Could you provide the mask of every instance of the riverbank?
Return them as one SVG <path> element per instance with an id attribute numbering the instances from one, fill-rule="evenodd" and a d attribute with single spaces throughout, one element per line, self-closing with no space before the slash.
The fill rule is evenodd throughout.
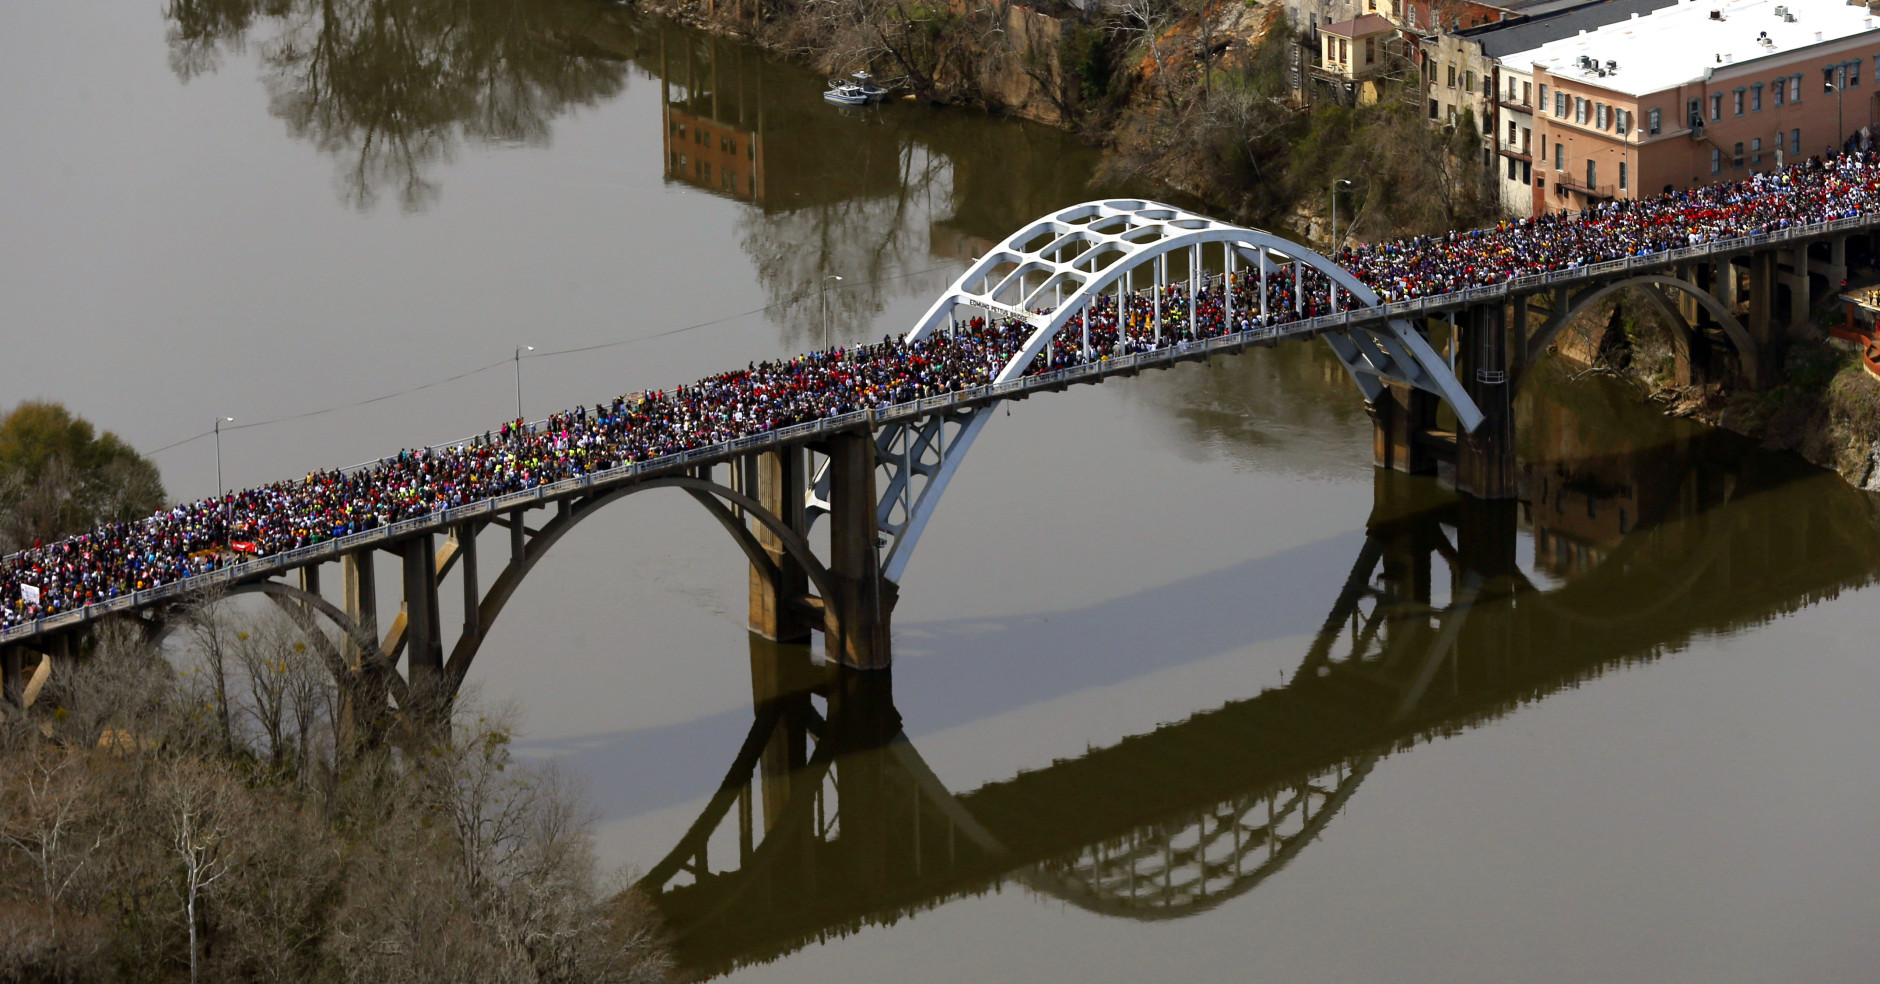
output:
<path id="1" fill-rule="evenodd" d="M 920 7 L 856 0 L 812 4 L 786 0 L 642 0 L 639 9 L 697 29 L 740 40 L 836 76 L 864 68 L 904 98 L 1013 116 L 1064 129 L 1102 152 L 1099 184 L 1146 185 L 1178 203 L 1324 245 L 1331 230 L 1322 218 L 1331 212 L 1329 174 L 1352 174 L 1357 183 L 1341 192 L 1339 232 L 1354 238 L 1393 238 L 1490 224 L 1500 216 L 1496 189 L 1480 166 L 1473 119 L 1465 116 L 1450 130 L 1427 125 L 1418 84 L 1405 80 L 1378 90 L 1376 100 L 1360 106 L 1294 106 L 1288 78 L 1294 40 L 1281 7 L 1250 3 L 1200 7 L 1127 5 L 1090 12 L 1049 0 L 1023 5 Z"/>
<path id="2" fill-rule="evenodd" d="M 1832 311 L 1823 311 L 1812 322 L 1789 327 L 1781 341 L 1779 383 L 1753 391 L 1733 384 L 1738 368 L 1727 345 L 1701 339 L 1682 357 L 1692 366 L 1680 374 L 1667 327 L 1650 306 L 1616 302 L 1588 312 L 1571 325 L 1557 346 L 1563 359 L 1623 378 L 1646 400 L 1670 415 L 1692 419 L 1749 437 L 1767 450 L 1791 452 L 1841 475 L 1850 485 L 1868 492 L 1880 492 L 1880 381 L 1865 367 L 1861 350 L 1832 338 L 1829 329 L 1838 321 Z M 1678 383 L 1680 375 L 1695 377 L 1691 383 Z"/>

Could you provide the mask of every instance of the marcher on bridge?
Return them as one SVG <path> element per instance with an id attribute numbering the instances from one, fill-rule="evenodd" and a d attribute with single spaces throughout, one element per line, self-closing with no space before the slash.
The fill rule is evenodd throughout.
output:
<path id="1" fill-rule="evenodd" d="M 889 340 L 759 363 L 667 390 L 631 394 L 552 416 L 539 424 L 511 420 L 480 438 L 450 447 L 405 450 L 356 471 L 315 471 L 302 478 L 180 504 L 142 521 L 111 524 L 49 545 L 38 544 L 0 563 L 0 629 L 205 573 L 249 555 L 264 556 L 593 472 L 855 411 L 989 384 L 1023 347 L 1033 326 L 1012 318 L 974 319 L 957 330 L 912 342 Z M 1352 247 L 1332 257 L 1389 302 L 1501 283 L 1516 278 L 1880 210 L 1880 168 L 1870 153 L 1802 163 L 1745 180 L 1479 229 Z M 1266 317 L 1259 316 L 1257 276 L 1235 277 L 1231 326 L 1222 287 L 1212 281 L 1195 292 L 1192 323 L 1185 284 L 1129 294 L 1119 312 L 1116 297 L 1100 296 L 1089 307 L 1088 349 L 1081 312 L 1026 369 L 1028 374 L 1324 314 L 1334 310 L 1328 279 L 1316 271 L 1304 272 L 1297 297 L 1291 272 L 1268 271 Z"/>

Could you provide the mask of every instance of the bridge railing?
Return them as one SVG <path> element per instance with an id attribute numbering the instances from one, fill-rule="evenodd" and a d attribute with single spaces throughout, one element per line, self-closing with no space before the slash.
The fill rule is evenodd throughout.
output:
<path id="1" fill-rule="evenodd" d="M 1161 364 L 1249 344 L 1317 334 L 1368 322 L 1401 318 L 1578 281 L 1602 279 L 1612 275 L 1689 259 L 1739 253 L 1770 245 L 1880 224 L 1880 211 L 1697 244 L 1686 247 L 1517 277 L 1501 282 L 1265 326 L 1135 353 L 1100 357 L 1094 361 L 940 395 L 805 422 L 590 473 L 525 490 L 433 512 L 264 557 L 249 559 L 1 630 L 0 642 L 17 641 L 213 588 L 252 581 L 417 533 L 436 532 L 470 519 L 663 474 L 765 448 L 791 444 L 820 435 L 886 422 L 916 418 L 955 407 L 974 405 L 1075 380 L 1103 378 L 1117 372 Z M 475 437 L 426 446 L 427 454 L 474 442 Z M 381 458 L 345 470 L 375 467 Z M 0 560 L 11 564 L 18 552 Z"/>

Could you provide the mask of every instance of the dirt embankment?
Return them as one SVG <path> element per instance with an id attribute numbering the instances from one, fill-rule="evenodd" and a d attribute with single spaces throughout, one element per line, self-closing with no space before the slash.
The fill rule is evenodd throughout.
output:
<path id="1" fill-rule="evenodd" d="M 1723 337 L 1699 336 L 1680 351 L 1657 310 L 1647 304 L 1629 304 L 1622 298 L 1586 313 L 1563 333 L 1557 348 L 1564 359 L 1615 373 L 1636 385 L 1643 396 L 1672 415 L 1691 418 L 1748 436 L 1767 449 L 1791 451 L 1820 466 L 1836 471 L 1857 488 L 1880 493 L 1880 381 L 1865 369 L 1859 351 L 1830 339 L 1826 327 L 1838 316 L 1834 310 L 1820 310 L 1815 321 L 1789 327 L 1780 340 L 1779 365 L 1771 369 L 1776 384 L 1753 390 L 1740 384 L 1741 367 L 1733 349 Z"/>

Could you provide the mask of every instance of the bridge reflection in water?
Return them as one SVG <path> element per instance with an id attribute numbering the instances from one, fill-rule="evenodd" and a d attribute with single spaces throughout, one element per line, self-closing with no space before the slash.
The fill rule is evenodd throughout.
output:
<path id="1" fill-rule="evenodd" d="M 859 672 L 813 663 L 809 649 L 751 638 L 754 723 L 716 793 L 686 834 L 640 882 L 665 915 L 683 966 L 703 977 L 783 955 L 810 943 L 1011 883 L 1104 915 L 1154 921 L 1195 915 L 1252 890 L 1306 849 L 1390 754 L 1507 714 L 1518 707 L 1621 666 L 1680 649 L 1697 636 L 1731 633 L 1869 582 L 1880 569 L 1880 536 L 1872 500 L 1788 457 L 1754 454 L 1732 435 L 1668 426 L 1624 450 L 1612 451 L 1612 430 L 1582 453 L 1583 436 L 1601 431 L 1598 391 L 1571 408 L 1539 401 L 1529 409 L 1522 501 L 1485 501 L 1452 495 L 1432 480 L 1379 469 L 1364 542 L 1316 637 L 1284 685 L 1069 760 L 967 791 L 948 790 L 906 736 L 886 671 Z"/>

